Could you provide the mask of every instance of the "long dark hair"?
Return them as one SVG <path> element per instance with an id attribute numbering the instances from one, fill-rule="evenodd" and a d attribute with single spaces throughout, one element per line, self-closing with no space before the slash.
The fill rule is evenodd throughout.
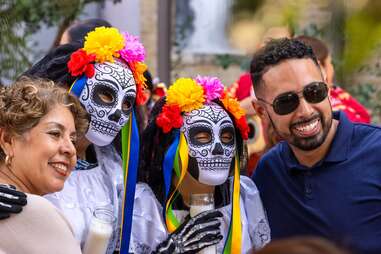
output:
<path id="1" fill-rule="evenodd" d="M 149 121 L 147 126 L 143 132 L 141 137 L 142 141 L 140 152 L 139 172 L 139 181 L 147 183 L 151 188 L 155 194 L 157 199 L 162 203 L 164 202 L 164 179 L 162 171 L 162 166 L 165 154 L 168 148 L 175 138 L 176 133 L 173 128 L 169 133 L 164 133 L 156 124 L 156 119 L 160 113 L 165 103 L 165 97 L 163 97 L 159 100 L 158 100 L 152 109 Z M 236 147 L 239 157 L 242 158 L 244 153 L 243 148 L 243 140 L 238 128 L 234 125 L 235 129 L 236 143 Z M 234 117 L 227 111 L 220 100 L 216 99 L 213 102 L 219 105 L 226 111 L 233 122 Z"/>

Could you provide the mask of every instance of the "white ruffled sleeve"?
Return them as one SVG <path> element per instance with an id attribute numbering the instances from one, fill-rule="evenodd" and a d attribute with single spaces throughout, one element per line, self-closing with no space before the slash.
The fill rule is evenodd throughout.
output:
<path id="1" fill-rule="evenodd" d="M 250 237 L 255 249 L 261 248 L 269 242 L 271 238 L 270 229 L 266 214 L 261 200 L 259 191 L 253 181 L 249 178 L 245 176 L 241 176 L 240 182 L 241 184 L 241 197 L 243 201 L 246 212 L 249 231 Z"/>
<path id="2" fill-rule="evenodd" d="M 158 245 L 167 238 L 168 234 L 167 233 L 165 224 L 162 215 L 162 207 L 156 198 L 150 187 L 144 183 L 138 183 L 136 187 L 133 215 L 133 220 L 129 251 L 136 254 L 143 254 L 150 253 L 155 250 Z"/>

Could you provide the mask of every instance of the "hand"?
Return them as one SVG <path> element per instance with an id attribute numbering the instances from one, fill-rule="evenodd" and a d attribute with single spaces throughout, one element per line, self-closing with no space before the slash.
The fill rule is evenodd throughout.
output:
<path id="1" fill-rule="evenodd" d="M 16 190 L 14 186 L 6 184 L 0 184 L 0 220 L 3 219 L 7 218 L 13 213 L 19 213 L 22 211 L 22 207 L 26 205 L 27 203 L 27 197 L 25 193 Z"/>
<path id="2" fill-rule="evenodd" d="M 222 213 L 218 211 L 214 210 L 210 210 L 199 214 L 192 218 L 188 216 L 184 222 L 180 226 L 176 231 L 169 235 L 167 239 L 159 245 L 154 253 L 177 253 L 175 254 L 184 253 L 193 253 L 197 252 L 206 247 L 217 244 L 223 237 L 222 236 L 219 228 L 220 224 L 218 217 L 222 217 Z"/>

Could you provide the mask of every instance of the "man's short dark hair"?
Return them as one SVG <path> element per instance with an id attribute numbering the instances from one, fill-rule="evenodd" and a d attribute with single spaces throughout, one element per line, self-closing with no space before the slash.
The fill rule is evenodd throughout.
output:
<path id="1" fill-rule="evenodd" d="M 283 38 L 281 39 L 276 39 L 270 40 L 267 44 L 254 54 L 251 62 L 250 71 L 252 82 L 254 87 L 254 91 L 256 91 L 260 85 L 263 75 L 270 67 L 278 64 L 285 60 L 292 59 L 296 59 L 309 58 L 313 60 L 315 64 L 319 67 L 318 62 L 313 52 L 311 47 L 296 39 Z"/>

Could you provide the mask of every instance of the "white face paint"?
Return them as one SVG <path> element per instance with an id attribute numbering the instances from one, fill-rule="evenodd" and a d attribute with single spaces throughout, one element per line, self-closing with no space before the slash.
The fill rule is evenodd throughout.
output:
<path id="1" fill-rule="evenodd" d="M 214 103 L 210 103 L 197 110 L 194 110 L 184 115 L 184 122 L 181 130 L 184 134 L 188 143 L 190 160 L 195 159 L 197 162 L 198 169 L 188 169 L 193 176 L 201 183 L 214 186 L 219 185 L 225 182 L 229 176 L 229 172 L 236 146 L 233 123 L 226 111 L 220 106 Z M 196 170 L 196 174 L 192 173 Z"/>
<path id="2" fill-rule="evenodd" d="M 94 65 L 95 69 L 95 75 L 87 80 L 86 84 L 79 97 L 80 101 L 90 115 L 91 119 L 88 132 L 86 134 L 86 139 L 99 146 L 109 145 L 121 129 L 129 119 L 129 115 L 135 102 L 136 94 L 136 85 L 130 68 L 123 62 L 116 59 L 114 63 L 105 62 L 101 64 L 97 63 Z"/>

